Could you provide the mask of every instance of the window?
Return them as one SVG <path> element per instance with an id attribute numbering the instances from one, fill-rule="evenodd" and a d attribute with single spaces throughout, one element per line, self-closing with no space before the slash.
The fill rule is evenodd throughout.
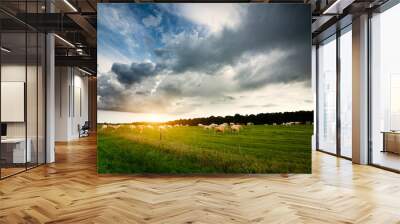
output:
<path id="1" fill-rule="evenodd" d="M 343 30 L 340 39 L 340 145 L 340 154 L 345 157 L 352 158 L 352 38 L 351 25 Z"/>
<path id="2" fill-rule="evenodd" d="M 318 149 L 321 150 L 332 153 L 336 153 L 336 83 L 336 36 L 333 36 L 323 43 L 319 45 L 318 52 Z"/>
<path id="3" fill-rule="evenodd" d="M 371 57 L 372 61 L 371 82 L 371 109 L 370 113 L 371 125 L 371 135 L 372 145 L 370 157 L 373 164 L 397 170 L 400 170 L 400 107 L 399 99 L 400 95 L 400 65 L 399 61 L 400 43 L 400 30 L 398 24 L 400 20 L 400 4 L 399 4 L 379 14 L 374 14 L 371 20 Z"/>

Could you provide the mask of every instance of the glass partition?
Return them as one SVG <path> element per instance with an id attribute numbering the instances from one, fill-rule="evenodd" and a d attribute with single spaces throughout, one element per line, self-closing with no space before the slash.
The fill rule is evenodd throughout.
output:
<path id="1" fill-rule="evenodd" d="M 45 163 L 45 71 L 44 67 L 46 58 L 45 47 L 46 42 L 45 35 L 26 24 L 17 20 L 11 16 L 0 12 L 0 45 L 1 49 L 0 66 L 0 88 L 1 92 L 0 103 L 1 136 L 0 153 L 0 177 L 1 179 L 37 166 L 37 165 Z M 43 11 L 43 1 L 19 1 L 17 5 L 15 1 L 13 2 L 1 2 L 0 7 L 6 7 L 10 9 L 16 9 L 16 12 L 21 13 L 27 12 L 32 13 L 39 13 Z M 9 25 L 12 20 L 12 26 Z"/>
<path id="2" fill-rule="evenodd" d="M 318 48 L 318 118 L 318 149 L 324 151 L 331 153 L 336 153 L 336 83 L 336 36 L 333 36 L 326 41 L 320 44 Z"/>
<path id="3" fill-rule="evenodd" d="M 27 96 L 26 100 L 27 122 L 27 150 L 30 151 L 29 155 L 30 157 L 28 161 L 27 165 L 28 169 L 37 165 L 38 153 L 38 141 L 37 137 L 38 127 L 38 89 L 38 65 L 38 47 L 37 49 L 38 41 L 38 37 L 37 33 L 33 32 L 27 32 L 27 53 L 28 51 L 27 60 Z"/>
<path id="4" fill-rule="evenodd" d="M 2 54 L 1 59 L 1 122 L 2 129 L 1 144 L 1 162 L 2 160 L 1 173 L 2 177 L 6 177 L 25 170 L 26 168 L 26 162 L 30 162 L 31 152 L 27 144 L 26 137 L 27 130 L 26 121 L 26 86 L 26 78 L 27 72 L 26 61 L 27 57 L 26 46 L 26 32 L 4 33 L 4 31 L 1 35 Z"/>
<path id="5" fill-rule="evenodd" d="M 38 71 L 37 78 L 37 124 L 37 154 L 38 152 L 37 158 L 38 165 L 46 163 L 45 162 L 46 157 L 45 152 L 45 103 L 46 95 L 45 86 L 46 88 L 45 80 L 46 82 L 45 75 L 46 56 L 45 47 L 46 43 L 45 34 L 41 33 L 38 33 L 38 63 L 37 67 Z"/>

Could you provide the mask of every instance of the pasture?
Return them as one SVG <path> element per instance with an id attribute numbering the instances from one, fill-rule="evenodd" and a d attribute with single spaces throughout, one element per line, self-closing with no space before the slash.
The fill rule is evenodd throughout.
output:
<path id="1" fill-rule="evenodd" d="M 132 173 L 185 174 L 240 173 L 311 173 L 311 145 L 312 125 L 271 126 L 257 125 L 243 127 L 239 132 L 226 131 L 225 133 L 218 133 L 213 130 L 206 130 L 198 126 L 160 128 L 156 126 L 140 128 L 133 128 L 128 125 L 121 125 L 117 127 L 98 128 L 98 173 L 111 173 L 128 174 Z"/>

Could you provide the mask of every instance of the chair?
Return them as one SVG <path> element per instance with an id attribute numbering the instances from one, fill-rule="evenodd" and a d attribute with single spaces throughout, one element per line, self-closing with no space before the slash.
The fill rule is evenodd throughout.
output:
<path id="1" fill-rule="evenodd" d="M 84 137 L 90 136 L 89 135 L 90 126 L 89 121 L 85 121 L 84 125 L 81 128 L 79 124 L 78 126 L 79 134 L 79 138 Z"/>

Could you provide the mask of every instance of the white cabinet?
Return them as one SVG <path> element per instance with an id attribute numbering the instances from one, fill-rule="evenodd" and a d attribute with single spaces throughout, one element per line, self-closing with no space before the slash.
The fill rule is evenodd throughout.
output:
<path id="1" fill-rule="evenodd" d="M 27 138 L 27 143 L 26 152 L 25 149 L 25 138 L 8 138 L 6 139 L 2 139 L 1 142 L 2 145 L 7 145 L 7 147 L 12 147 L 12 162 L 17 164 L 20 163 L 31 162 L 32 160 L 32 155 L 31 151 L 32 143 L 31 139 Z"/>

